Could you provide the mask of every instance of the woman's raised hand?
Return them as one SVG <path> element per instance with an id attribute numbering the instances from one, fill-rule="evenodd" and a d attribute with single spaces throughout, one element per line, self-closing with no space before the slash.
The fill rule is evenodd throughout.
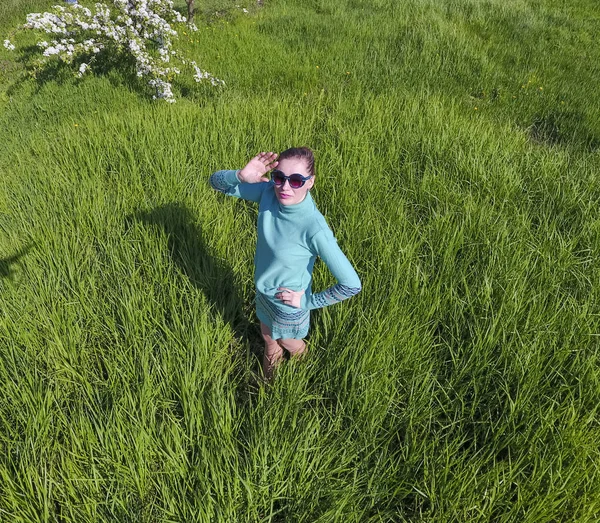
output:
<path id="1" fill-rule="evenodd" d="M 245 167 L 239 171 L 238 178 L 241 182 L 248 183 L 268 182 L 270 179 L 265 176 L 267 172 L 276 167 L 278 163 L 276 160 L 278 156 L 277 153 L 269 152 L 261 152 L 249 161 Z"/>

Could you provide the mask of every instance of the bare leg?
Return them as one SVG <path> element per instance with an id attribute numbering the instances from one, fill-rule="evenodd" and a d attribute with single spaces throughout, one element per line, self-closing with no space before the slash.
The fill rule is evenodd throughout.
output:
<path id="1" fill-rule="evenodd" d="M 285 349 L 289 352 L 292 357 L 299 357 L 305 353 L 306 347 L 306 343 L 300 339 L 296 339 L 290 338 L 288 339 L 282 339 L 278 340 L 279 344 Z"/>
<path id="2" fill-rule="evenodd" d="M 277 365 L 283 359 L 283 350 L 278 341 L 271 338 L 270 328 L 261 322 L 261 333 L 265 342 L 265 347 L 263 359 L 263 374 L 265 378 L 270 381 L 272 379 L 274 371 Z"/>

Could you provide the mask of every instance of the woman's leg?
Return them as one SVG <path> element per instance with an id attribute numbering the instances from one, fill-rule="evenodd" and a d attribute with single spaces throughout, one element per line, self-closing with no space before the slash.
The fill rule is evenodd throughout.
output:
<path id="1" fill-rule="evenodd" d="M 292 357 L 297 356 L 301 356 L 305 351 L 306 347 L 306 343 L 301 339 L 288 338 L 290 339 L 283 339 L 277 340 L 281 346 L 289 352 Z"/>
<path id="2" fill-rule="evenodd" d="M 265 342 L 265 349 L 263 359 L 263 374 L 266 379 L 270 380 L 273 376 L 274 369 L 283 357 L 283 350 L 278 341 L 271 338 L 271 332 L 268 326 L 261 322 L 261 333 Z"/>

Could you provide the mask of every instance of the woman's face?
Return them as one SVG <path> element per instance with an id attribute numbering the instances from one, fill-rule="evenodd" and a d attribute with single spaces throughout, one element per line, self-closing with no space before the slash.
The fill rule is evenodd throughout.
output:
<path id="1" fill-rule="evenodd" d="M 306 181 L 304 185 L 297 189 L 291 188 L 287 179 L 282 187 L 275 186 L 274 188 L 277 199 L 283 205 L 293 205 L 299 203 L 304 200 L 308 190 L 314 185 L 314 176 Z M 305 177 L 310 176 L 305 161 L 301 158 L 289 158 L 280 161 L 276 168 L 281 171 L 287 176 L 297 173 Z"/>

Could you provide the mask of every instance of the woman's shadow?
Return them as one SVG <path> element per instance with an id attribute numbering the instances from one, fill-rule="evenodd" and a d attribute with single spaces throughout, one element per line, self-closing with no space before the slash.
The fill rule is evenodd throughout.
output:
<path id="1" fill-rule="evenodd" d="M 243 299 L 235 283 L 235 275 L 227 263 L 212 256 L 204 241 L 201 227 L 196 225 L 193 213 L 182 203 L 172 202 L 157 207 L 149 211 L 139 211 L 132 216 L 139 222 L 159 228 L 167 234 L 169 250 L 172 260 L 189 279 L 194 286 L 201 290 L 223 319 L 230 327 L 238 339 L 248 341 L 251 350 L 257 357 L 261 355 L 258 348 L 262 346 L 262 339 L 257 324 L 249 321 L 243 311 Z"/>
<path id="2" fill-rule="evenodd" d="M 21 249 L 15 254 L 6 258 L 0 258 L 0 277 L 11 278 L 13 270 L 12 272 L 11 266 L 17 264 L 21 258 L 27 254 L 31 250 L 32 246 L 31 244 Z"/>

